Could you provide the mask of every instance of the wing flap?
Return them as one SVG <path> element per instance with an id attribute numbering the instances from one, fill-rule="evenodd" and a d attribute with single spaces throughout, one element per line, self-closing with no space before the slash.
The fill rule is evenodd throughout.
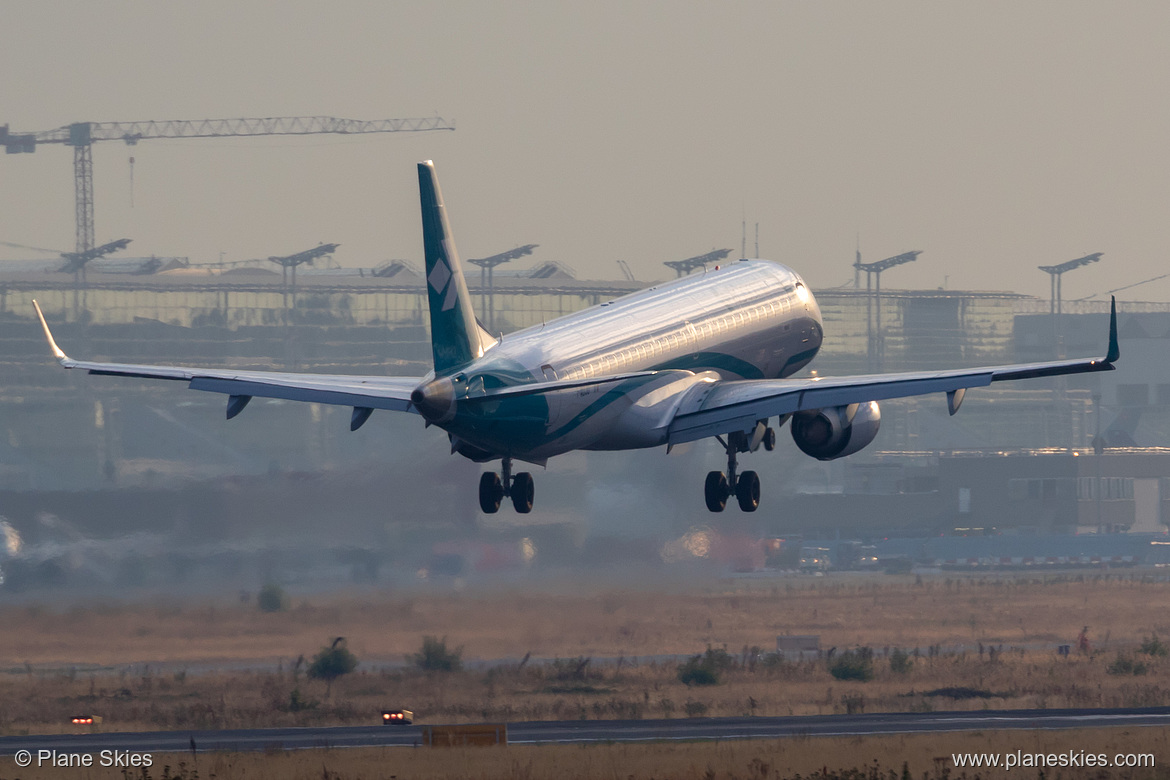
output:
<path id="1" fill-rule="evenodd" d="M 342 381 L 308 381 L 318 379 L 317 375 L 304 375 L 290 374 L 273 378 L 265 377 L 260 381 L 235 377 L 195 376 L 190 381 L 190 389 L 234 395 L 260 397 L 396 411 L 410 411 L 409 393 L 418 384 L 416 379 L 397 387 L 354 383 Z"/>
<path id="2" fill-rule="evenodd" d="M 993 382 L 992 371 L 984 369 L 965 372 L 903 374 L 796 380 L 746 380 L 717 383 L 706 395 L 700 407 L 691 411 L 680 411 L 672 423 L 668 442 L 673 445 L 739 430 L 749 431 L 758 420 L 803 411 L 938 392 L 943 393 L 965 388 L 985 386 Z"/>

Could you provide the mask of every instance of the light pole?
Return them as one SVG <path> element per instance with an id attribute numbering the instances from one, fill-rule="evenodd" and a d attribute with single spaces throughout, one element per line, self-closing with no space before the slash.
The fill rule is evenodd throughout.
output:
<path id="1" fill-rule="evenodd" d="M 867 283 L 867 368 L 870 372 L 881 372 L 884 359 L 884 338 L 881 327 L 881 293 L 880 280 L 882 271 L 906 263 L 915 261 L 922 252 L 915 250 L 870 263 L 861 263 L 859 250 L 854 266 L 855 270 L 855 279 L 858 271 L 865 271 Z M 874 324 L 873 307 L 876 292 L 876 322 Z"/>
<path id="2" fill-rule="evenodd" d="M 491 333 L 495 333 L 494 326 L 494 288 L 493 269 L 497 266 L 523 256 L 531 254 L 539 245 L 529 244 L 512 249 L 489 257 L 477 259 L 469 259 L 468 263 L 481 267 L 481 318 L 483 326 Z"/>

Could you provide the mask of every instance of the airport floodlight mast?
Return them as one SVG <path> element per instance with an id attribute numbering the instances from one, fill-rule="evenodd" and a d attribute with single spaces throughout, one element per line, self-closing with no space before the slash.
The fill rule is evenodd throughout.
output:
<path id="1" fill-rule="evenodd" d="M 312 264 L 317 258 L 330 255 L 338 248 L 339 244 L 335 243 L 321 245 L 289 256 L 269 256 L 268 260 L 280 265 L 282 269 L 282 284 L 288 286 L 291 268 L 291 286 L 295 289 L 296 281 L 296 267 L 304 263 Z"/>
<path id="2" fill-rule="evenodd" d="M 62 252 L 61 256 L 65 263 L 56 271 L 60 273 L 72 273 L 84 283 L 86 278 L 86 268 L 89 262 L 125 248 L 132 240 L 124 238 L 81 252 Z"/>
<path id="3" fill-rule="evenodd" d="M 289 324 L 289 296 L 290 290 L 292 295 L 292 307 L 296 307 L 296 269 L 299 265 L 307 263 L 312 264 L 317 258 L 330 255 L 336 250 L 339 244 L 331 243 L 322 245 L 287 256 L 269 256 L 268 260 L 282 266 L 283 303 L 285 324 Z"/>
<path id="4" fill-rule="evenodd" d="M 1039 270 L 1049 273 L 1051 294 L 1050 301 L 1050 316 L 1052 320 L 1054 348 L 1058 356 L 1063 355 L 1062 302 L 1062 277 L 1064 273 L 1100 260 L 1103 253 L 1097 252 L 1059 264 L 1050 266 L 1038 266 Z"/>
<path id="5" fill-rule="evenodd" d="M 859 250 L 854 264 L 855 276 L 860 271 L 865 271 L 867 284 L 867 358 L 868 370 L 872 372 L 880 372 L 884 359 L 884 338 L 881 326 L 881 288 L 880 281 L 882 272 L 899 265 L 915 261 L 922 252 L 917 250 L 907 252 L 870 263 L 862 263 Z M 876 317 L 873 315 L 876 308 Z"/>
<path id="6" fill-rule="evenodd" d="M 1062 313 L 1062 291 L 1061 287 L 1062 275 L 1066 272 L 1100 260 L 1103 253 L 1098 252 L 1056 265 L 1037 267 L 1050 275 L 1051 296 L 1050 301 L 1050 314 L 1058 315 Z"/>
<path id="7" fill-rule="evenodd" d="M 663 264 L 675 271 L 678 278 L 684 276 L 701 267 L 705 269 L 708 263 L 718 263 L 727 257 L 734 250 L 728 249 L 714 250 L 705 254 L 681 260 L 665 261 Z"/>
<path id="8" fill-rule="evenodd" d="M 491 333 L 495 333 L 494 312 L 494 288 L 493 269 L 497 266 L 515 259 L 531 254 L 539 245 L 535 244 L 528 244 L 486 258 L 470 259 L 466 262 L 481 267 L 480 289 L 481 293 L 481 318 L 483 326 Z"/>
<path id="9" fill-rule="evenodd" d="M 328 117 L 281 117 L 277 118 L 253 118 L 119 122 L 79 122 L 51 130 L 31 133 L 12 133 L 7 125 L 0 125 L 0 142 L 7 154 L 34 153 L 38 144 L 63 144 L 74 148 L 76 230 L 76 253 L 81 254 L 94 248 L 94 212 L 92 144 L 98 141 L 120 140 L 130 146 L 147 139 L 207 138 L 285 135 L 352 134 L 454 130 L 454 126 L 439 117 L 390 119 L 366 121 Z"/>

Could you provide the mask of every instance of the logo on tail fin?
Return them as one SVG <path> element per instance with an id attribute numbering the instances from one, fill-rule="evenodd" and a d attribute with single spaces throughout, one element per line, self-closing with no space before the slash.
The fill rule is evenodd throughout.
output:
<path id="1" fill-rule="evenodd" d="M 443 242 L 444 254 L 435 263 L 434 267 L 428 275 L 428 283 L 437 295 L 442 295 L 446 290 L 441 309 L 443 311 L 448 311 L 455 306 L 457 298 L 456 286 L 450 283 L 453 275 L 445 259 L 448 251 L 445 240 Z"/>

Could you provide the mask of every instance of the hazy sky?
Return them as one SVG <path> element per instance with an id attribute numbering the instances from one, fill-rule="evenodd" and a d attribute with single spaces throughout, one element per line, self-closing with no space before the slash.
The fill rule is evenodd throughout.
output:
<path id="1" fill-rule="evenodd" d="M 619 278 L 617 259 L 627 260 L 639 279 L 667 278 L 662 262 L 740 244 L 741 219 L 760 224 L 760 255 L 797 267 L 816 289 L 847 282 L 858 236 L 867 262 L 914 248 L 924 252 L 917 263 L 886 274 L 885 286 L 1012 289 L 1048 296 L 1048 277 L 1034 268 L 1101 251 L 1103 262 L 1068 275 L 1064 296 L 1074 298 L 1166 273 L 1166 210 L 1170 199 L 1170 2 L 1035 2 L 588 2 L 21 2 L 0 0 L 0 123 L 25 133 L 85 121 L 327 115 L 363 119 L 438 115 L 457 122 L 456 132 L 338 137 L 146 141 L 132 148 L 113 141 L 94 145 L 97 241 L 133 237 L 132 254 L 185 255 L 197 262 L 286 254 L 327 241 L 342 244 L 336 258 L 346 266 L 422 256 L 414 162 L 434 158 L 463 257 L 480 257 L 529 242 L 542 245 L 533 259 L 564 261 L 585 278 Z M 75 241 L 71 149 L 46 145 L 33 154 L 0 158 L 0 241 L 69 250 Z M 1169 300 L 1170 279 L 1140 287 L 1122 297 Z M 0 245 L 0 259 L 32 256 Z M 132 206 L 128 157 L 135 156 Z"/>

